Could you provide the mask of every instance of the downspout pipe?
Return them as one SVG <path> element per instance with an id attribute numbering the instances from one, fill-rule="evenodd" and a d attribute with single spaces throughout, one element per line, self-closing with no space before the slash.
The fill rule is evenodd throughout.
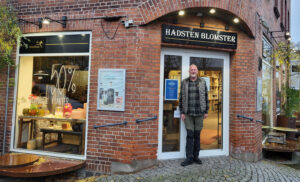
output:
<path id="1" fill-rule="evenodd" d="M 5 113 L 4 126 L 3 139 L 2 154 L 3 156 L 5 153 L 6 137 L 7 127 L 7 121 L 8 109 L 8 105 L 9 89 L 9 85 L 10 65 L 8 65 L 7 76 L 6 92 Z"/>

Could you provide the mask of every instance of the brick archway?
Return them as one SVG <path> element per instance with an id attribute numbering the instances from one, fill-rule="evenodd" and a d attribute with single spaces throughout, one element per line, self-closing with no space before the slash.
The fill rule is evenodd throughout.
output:
<path id="1" fill-rule="evenodd" d="M 248 30 L 246 30 L 253 38 L 254 33 L 255 21 L 253 21 L 255 15 L 255 5 L 256 7 L 255 1 L 241 1 L 233 0 L 235 1 L 229 0 L 217 0 L 213 1 L 209 0 L 191 0 L 187 1 L 177 0 L 149 0 L 141 4 L 138 8 L 139 13 L 143 19 L 141 24 L 147 24 L 153 21 L 158 18 L 170 13 L 176 11 L 189 8 L 206 7 L 211 7 L 225 10 L 240 18 L 245 25 Z"/>

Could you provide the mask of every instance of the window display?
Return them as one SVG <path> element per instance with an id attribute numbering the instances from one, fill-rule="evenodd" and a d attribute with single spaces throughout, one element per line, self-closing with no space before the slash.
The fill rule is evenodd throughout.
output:
<path id="1" fill-rule="evenodd" d="M 89 56 L 32 57 L 30 56 L 22 56 L 20 59 L 18 77 L 18 83 L 15 132 L 15 143 L 14 147 L 24 149 L 76 154 L 83 155 L 85 136 L 84 132 L 86 123 L 87 100 Z"/>
<path id="2" fill-rule="evenodd" d="M 273 123 L 272 116 L 273 116 L 272 95 L 273 72 L 272 53 L 272 47 L 270 43 L 264 38 L 263 41 L 263 52 L 267 52 L 268 53 L 264 55 L 262 66 L 262 95 L 263 99 L 262 106 L 262 120 L 264 121 L 264 125 L 265 125 L 273 127 Z"/>

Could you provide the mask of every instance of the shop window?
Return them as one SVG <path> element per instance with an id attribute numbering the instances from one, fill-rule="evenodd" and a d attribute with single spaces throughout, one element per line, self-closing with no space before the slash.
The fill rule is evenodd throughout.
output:
<path id="1" fill-rule="evenodd" d="M 24 149 L 42 151 L 63 153 L 83 155 L 84 153 L 85 132 L 86 118 L 88 81 L 89 56 L 53 56 L 49 57 L 27 56 L 21 56 L 18 68 L 18 85 L 17 98 L 15 130 L 15 137 L 14 148 L 19 149 Z"/>
<path id="2" fill-rule="evenodd" d="M 262 72 L 262 96 L 263 100 L 262 105 L 262 120 L 264 121 L 264 125 L 273 127 L 273 104 L 272 106 L 273 100 L 273 91 L 272 87 L 273 79 L 273 72 L 272 53 L 272 46 L 264 37 L 263 39 L 263 53 Z"/>

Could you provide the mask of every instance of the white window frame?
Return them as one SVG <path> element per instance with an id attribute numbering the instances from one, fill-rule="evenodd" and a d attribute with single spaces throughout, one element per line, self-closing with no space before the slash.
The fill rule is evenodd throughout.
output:
<path id="1" fill-rule="evenodd" d="M 270 95 L 271 99 L 270 104 L 271 102 L 270 111 L 270 125 L 272 128 L 274 124 L 273 117 L 273 113 L 274 113 L 273 109 L 274 107 L 273 103 L 274 97 L 273 99 L 274 94 L 273 91 L 273 87 L 274 77 L 273 79 L 274 73 L 274 66 L 269 63 L 270 62 L 265 61 L 264 57 L 263 56 L 262 63 L 263 64 L 264 64 L 270 68 L 271 68 L 272 72 L 271 70 L 271 91 Z M 273 51 L 273 47 L 272 45 L 268 40 L 268 39 L 263 36 L 262 42 L 263 41 L 265 41 L 272 49 Z"/>
<path id="2" fill-rule="evenodd" d="M 87 150 L 87 145 L 88 123 L 88 113 L 89 107 L 87 107 L 85 129 L 85 138 L 84 155 L 80 155 L 61 153 L 51 152 L 38 150 L 34 150 L 22 149 L 14 148 L 15 137 L 15 133 L 16 127 L 15 129 L 16 116 L 17 96 L 16 98 L 18 87 L 19 72 L 18 67 L 17 67 L 15 71 L 15 84 L 16 86 L 14 90 L 14 100 L 13 104 L 12 123 L 12 127 L 10 147 L 10 151 L 14 152 L 18 152 L 49 156 L 67 158 L 73 159 L 86 160 Z M 35 33 L 23 34 L 23 37 L 29 37 L 37 36 L 42 37 L 42 36 L 65 35 L 73 35 L 88 34 L 90 35 L 89 46 L 89 52 L 87 53 L 49 53 L 27 54 L 19 54 L 20 44 L 17 45 L 16 56 L 16 65 L 18 65 L 20 61 L 20 57 L 26 56 L 31 57 L 46 57 L 55 56 L 59 57 L 68 56 L 89 56 L 89 60 L 88 81 L 87 104 L 89 105 L 90 85 L 90 78 L 91 64 L 92 32 L 90 31 L 80 31 L 76 32 L 62 32 L 40 33 Z"/>

